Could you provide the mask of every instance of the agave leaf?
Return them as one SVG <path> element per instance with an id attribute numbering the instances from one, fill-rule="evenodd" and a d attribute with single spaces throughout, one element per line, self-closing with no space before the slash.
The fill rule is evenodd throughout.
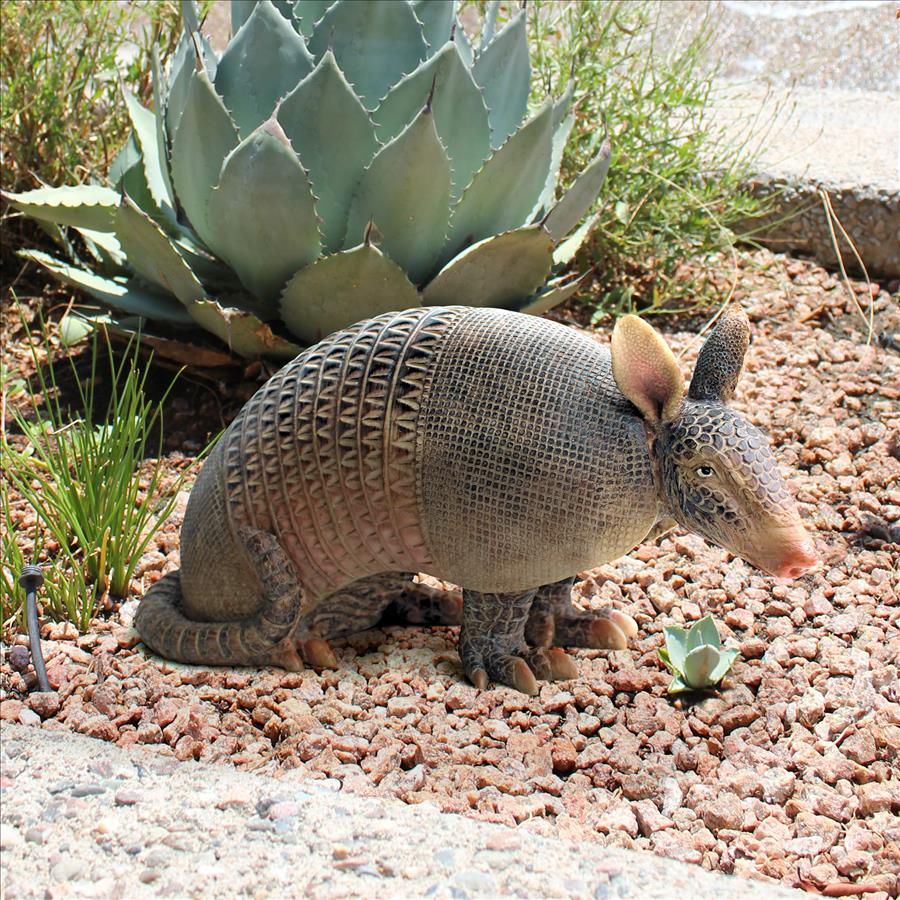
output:
<path id="1" fill-rule="evenodd" d="M 195 69 L 195 54 L 193 45 L 187 35 L 183 35 L 169 63 L 168 90 L 165 100 L 164 116 L 167 129 L 168 141 L 172 140 L 177 131 L 187 98 L 193 73 Z"/>
<path id="2" fill-rule="evenodd" d="M 58 331 L 61 345 L 65 347 L 71 347 L 84 339 L 95 330 L 95 326 L 91 320 L 76 313 L 68 313 L 59 320 Z"/>
<path id="3" fill-rule="evenodd" d="M 474 52 L 471 43 L 459 18 L 455 19 L 455 26 L 452 31 L 452 39 L 456 46 L 460 56 L 467 68 L 471 68 L 474 61 Z"/>
<path id="4" fill-rule="evenodd" d="M 83 290 L 103 303 L 131 314 L 167 322 L 177 325 L 191 324 L 191 319 L 184 307 L 173 299 L 152 292 L 140 286 L 133 280 L 115 280 L 101 277 L 94 273 L 68 264 L 40 251 L 29 250 L 18 252 L 21 256 L 42 266 L 60 281 Z"/>
<path id="5" fill-rule="evenodd" d="M 566 265 L 573 259 L 593 230 L 600 218 L 599 213 L 589 218 L 563 242 L 558 244 L 554 252 L 554 266 Z"/>
<path id="6" fill-rule="evenodd" d="M 310 50 L 319 61 L 330 48 L 338 64 L 366 108 L 374 109 L 391 86 L 407 73 L 415 69 L 427 53 L 428 47 L 420 25 L 409 3 L 390 0 L 369 0 L 365 3 L 354 0 L 336 0 L 317 23 L 309 42 Z"/>
<path id="7" fill-rule="evenodd" d="M 554 132 L 557 130 L 569 113 L 572 99 L 574 95 L 575 84 L 574 80 L 570 80 L 567 85 L 562 95 L 553 104 L 553 124 Z"/>
<path id="8" fill-rule="evenodd" d="M 736 649 L 725 649 L 719 651 L 719 659 L 709 676 L 709 680 L 711 684 L 718 684 L 727 673 L 733 664 L 740 652 Z"/>
<path id="9" fill-rule="evenodd" d="M 544 224 L 557 241 L 562 240 L 581 219 L 597 198 L 610 165 L 611 149 L 609 142 L 605 141 L 599 153 L 579 176 L 547 216 Z"/>
<path id="10" fill-rule="evenodd" d="M 169 155 L 165 124 L 166 87 L 157 47 L 154 43 L 151 52 L 152 80 L 154 111 L 154 126 L 156 133 L 156 144 L 159 167 L 170 204 L 174 207 L 173 199 L 174 195 L 169 170 Z"/>
<path id="11" fill-rule="evenodd" d="M 130 267 L 148 281 L 173 294 L 186 306 L 206 297 L 206 293 L 203 287 L 162 229 L 125 195 L 119 208 L 116 221 L 116 235 L 127 256 Z"/>
<path id="12" fill-rule="evenodd" d="M 530 297 L 526 303 L 519 308 L 520 312 L 533 315 L 541 315 L 570 298 L 589 283 L 593 271 L 590 270 L 573 278 L 569 277 L 560 278 L 548 283 L 546 287 L 540 290 Z"/>
<path id="13" fill-rule="evenodd" d="M 186 104 L 172 144 L 171 161 L 173 182 L 180 203 L 193 229 L 207 243 L 210 233 L 206 217 L 209 194 L 218 182 L 224 159 L 239 143 L 238 133 L 221 99 L 216 93 L 205 71 L 193 72 Z"/>
<path id="14" fill-rule="evenodd" d="M 681 675 L 684 681 L 693 688 L 701 688 L 710 685 L 710 675 L 719 661 L 719 652 L 715 647 L 704 645 L 696 647 L 687 653 Z"/>
<path id="15" fill-rule="evenodd" d="M 181 364 L 208 368 L 234 365 L 236 358 L 225 352 L 205 345 L 199 345 L 188 342 L 185 335 L 176 340 L 165 338 L 148 331 L 149 324 L 142 317 L 118 317 L 105 312 L 80 308 L 60 319 L 61 339 L 64 328 L 72 343 L 99 327 L 111 336 L 127 339 L 138 338 L 142 344 L 153 350 L 155 357 L 168 359 Z"/>
<path id="16" fill-rule="evenodd" d="M 539 196 L 546 179 L 551 156 L 552 122 L 552 107 L 546 103 L 541 111 L 490 158 L 476 174 L 462 195 L 452 214 L 449 237 L 443 255 L 444 261 L 452 258 L 464 247 L 500 231 L 516 228 L 525 223 Z"/>
<path id="17" fill-rule="evenodd" d="M 152 112 L 143 107 L 131 93 L 123 86 L 123 93 L 136 140 L 141 152 L 141 162 L 150 195 L 155 204 L 170 221 L 174 222 L 176 218 L 173 201 L 160 162 L 160 153 L 157 141 L 156 119 Z"/>
<path id="18" fill-rule="evenodd" d="M 193 273 L 208 287 L 213 286 L 220 288 L 234 289 L 236 285 L 235 273 L 223 263 L 209 253 L 192 239 L 187 231 L 181 231 L 176 234 L 169 236 L 179 253 L 184 259 Z"/>
<path id="19" fill-rule="evenodd" d="M 156 221 L 166 221 L 165 217 L 151 195 L 143 164 L 143 160 L 139 157 L 138 162 L 125 171 L 119 185 L 119 192 L 128 194 L 136 204 Z"/>
<path id="20" fill-rule="evenodd" d="M 693 689 L 684 681 L 680 675 L 676 674 L 673 678 L 667 690 L 667 694 L 675 694 L 680 693 L 689 692 Z"/>
<path id="21" fill-rule="evenodd" d="M 499 148 L 519 126 L 525 116 L 530 88 L 530 69 L 525 12 L 521 9 L 486 46 L 481 48 L 473 66 L 473 77 L 484 93 L 484 98 L 490 114 L 491 142 L 493 148 Z"/>
<path id="22" fill-rule="evenodd" d="M 294 88 L 314 67 L 313 59 L 303 39 L 269 0 L 259 0 L 245 23 L 223 53 L 218 66 L 215 87 L 243 137 L 247 136 L 272 115 L 278 100 Z"/>
<path id="23" fill-rule="evenodd" d="M 231 0 L 230 15 L 232 37 L 236 36 L 239 30 L 249 17 L 257 3 L 257 0 Z"/>
<path id="24" fill-rule="evenodd" d="M 107 178 L 109 184 L 113 186 L 117 192 L 121 189 L 121 183 L 126 171 L 136 164 L 141 162 L 141 152 L 135 136 L 132 132 L 114 157 L 109 167 Z"/>
<path id="25" fill-rule="evenodd" d="M 481 307 L 514 308 L 533 293 L 546 277 L 552 265 L 552 239 L 540 225 L 533 225 L 490 237 L 466 249 L 442 269 L 423 291 L 423 304 L 428 305 L 461 305 Z"/>
<path id="26" fill-rule="evenodd" d="M 432 104 L 437 132 L 450 158 L 452 174 L 451 200 L 456 201 L 475 172 L 491 152 L 488 112 L 479 89 L 461 58 L 455 44 L 449 41 L 441 49 L 393 87 L 374 114 L 377 138 L 384 143 L 392 139 L 409 124 L 426 102 L 433 85 L 434 89 Z"/>
<path id="27" fill-rule="evenodd" d="M 30 217 L 60 225 L 66 225 L 101 231 L 111 231 L 113 227 L 113 216 L 119 201 L 118 193 L 110 188 L 87 184 L 75 186 L 45 187 L 21 193 L 0 192 L 7 201 Z"/>
<path id="28" fill-rule="evenodd" d="M 203 64 L 210 81 L 215 81 L 216 73 L 217 56 L 207 38 L 200 32 L 200 13 L 199 4 L 194 0 L 181 0 L 180 4 L 182 17 L 183 35 L 189 42 L 193 54 L 193 47 L 199 44 Z"/>
<path id="29" fill-rule="evenodd" d="M 381 245 L 385 253 L 407 272 L 411 282 L 418 283 L 432 271 L 445 239 L 449 217 L 450 177 L 450 161 L 438 136 L 431 110 L 426 107 L 400 135 L 381 149 L 363 175 L 349 211 L 345 248 L 362 244 L 368 223 L 374 221 L 383 237 Z"/>
<path id="30" fill-rule="evenodd" d="M 164 358 L 185 366 L 208 368 L 231 366 L 237 361 L 233 355 L 209 346 L 191 343 L 183 339 L 173 340 L 149 333 L 143 329 L 137 330 L 135 326 L 126 320 L 117 320 L 110 324 L 103 323 L 103 328 L 110 333 L 127 339 L 135 336 L 139 337 L 142 344 L 152 349 L 155 358 Z"/>
<path id="31" fill-rule="evenodd" d="M 199 32 L 200 28 L 199 8 L 195 0 L 181 0 L 180 5 L 183 25 L 187 33 L 195 32 Z"/>
<path id="32" fill-rule="evenodd" d="M 680 626 L 664 626 L 665 639 L 668 656 L 676 672 L 681 672 L 684 668 L 684 663 L 688 652 L 687 643 L 687 633 L 685 629 Z"/>
<path id="33" fill-rule="evenodd" d="M 120 244 L 113 233 L 79 228 L 77 230 L 81 236 L 87 249 L 97 262 L 103 274 L 110 275 L 121 275 L 127 273 L 127 261 Z"/>
<path id="34" fill-rule="evenodd" d="M 226 158 L 219 183 L 210 196 L 207 219 L 210 231 L 210 245 L 237 273 L 243 285 L 262 302 L 262 318 L 277 318 L 277 298 L 289 277 L 318 257 L 321 247 L 314 199 L 308 177 L 276 119 L 272 118 L 259 127 Z"/>
<path id="35" fill-rule="evenodd" d="M 657 649 L 657 656 L 664 664 L 669 670 L 674 672 L 674 668 L 669 657 L 668 651 L 664 647 Z"/>
<path id="36" fill-rule="evenodd" d="M 564 150 L 575 121 L 574 112 L 570 112 L 554 129 L 549 169 L 543 189 L 536 205 L 529 217 L 533 221 L 540 221 L 554 201 L 558 176 Z M 554 120 L 557 110 L 556 104 L 553 106 Z"/>
<path id="37" fill-rule="evenodd" d="M 191 304 L 189 311 L 193 320 L 224 342 L 232 351 L 245 358 L 267 358 L 287 360 L 297 355 L 301 347 L 274 334 L 269 326 L 251 313 L 239 309 L 224 307 L 214 300 L 208 299 Z"/>
<path id="38" fill-rule="evenodd" d="M 303 36 L 308 39 L 313 33 L 316 22 L 321 18 L 329 7 L 333 4 L 334 0 L 297 0 L 293 5 L 293 14 L 296 25 Z"/>
<path id="39" fill-rule="evenodd" d="M 294 4 L 295 6 L 294 0 L 271 0 L 274 6 L 289 23 L 293 26 L 295 22 L 293 10 Z"/>
<path id="40" fill-rule="evenodd" d="M 316 210 L 321 223 L 322 243 L 325 252 L 334 252 L 341 247 L 346 229 L 348 211 L 353 194 L 366 165 L 372 160 L 378 146 L 373 123 L 339 69 L 332 54 L 327 51 L 317 66 L 280 104 L 277 118 L 309 176 L 317 199 Z"/>
<path id="41" fill-rule="evenodd" d="M 297 273 L 286 287 L 281 300 L 282 317 L 292 334 L 310 344 L 333 332 L 354 322 L 385 312 L 419 306 L 419 294 L 401 269 L 371 244 L 364 244 L 351 250 L 324 257 Z"/>
<path id="42" fill-rule="evenodd" d="M 486 7 L 485 17 L 480 39 L 479 48 L 479 53 L 483 52 L 493 39 L 496 28 L 496 22 L 501 0 L 489 0 Z"/>
<path id="43" fill-rule="evenodd" d="M 707 615 L 699 620 L 692 626 L 688 632 L 686 644 L 688 651 L 703 645 L 708 645 L 718 649 L 721 645 L 720 636 L 711 615 Z"/>
<path id="44" fill-rule="evenodd" d="M 451 38 L 451 32 L 454 19 L 454 0 L 412 0 L 413 11 L 422 26 L 423 34 L 428 45 L 428 55 L 432 55 Z"/>

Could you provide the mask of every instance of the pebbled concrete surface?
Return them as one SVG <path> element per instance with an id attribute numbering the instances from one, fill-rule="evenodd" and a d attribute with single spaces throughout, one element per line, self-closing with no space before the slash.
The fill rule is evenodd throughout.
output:
<path id="1" fill-rule="evenodd" d="M 505 896 L 661 900 L 689 896 L 694 900 L 788 900 L 803 893 L 759 882 L 743 881 L 652 855 L 548 839 L 500 826 L 440 812 L 429 804 L 415 806 L 341 794 L 336 781 L 311 781 L 289 775 L 279 779 L 209 764 L 178 761 L 143 750 L 124 750 L 97 740 L 67 732 L 3 723 L 0 727 L 0 881 L 3 898 L 115 897 L 119 898 L 166 897 L 413 897 L 456 898 Z"/>
<path id="2" fill-rule="evenodd" d="M 708 49 L 708 64 L 712 73 L 715 57 L 722 56 L 717 75 L 718 97 L 711 110 L 711 127 L 723 127 L 737 145 L 760 151 L 751 185 L 755 191 L 775 197 L 775 210 L 763 224 L 764 242 L 779 250 L 801 251 L 834 268 L 838 262 L 819 191 L 827 191 L 837 217 L 849 233 L 872 277 L 900 278 L 900 71 L 897 66 L 900 32 L 896 3 L 889 0 L 671 0 L 662 4 L 661 27 L 677 46 L 708 16 L 716 28 L 716 38 Z M 840 251 L 849 268 L 858 270 L 849 244 L 839 236 Z"/>

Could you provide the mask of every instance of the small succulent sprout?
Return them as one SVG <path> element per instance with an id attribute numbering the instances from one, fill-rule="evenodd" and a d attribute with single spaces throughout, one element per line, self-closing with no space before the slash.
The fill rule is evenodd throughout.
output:
<path id="1" fill-rule="evenodd" d="M 718 631 L 711 616 L 705 616 L 688 629 L 676 625 L 664 627 L 666 646 L 658 650 L 658 656 L 674 676 L 667 692 L 671 694 L 716 687 L 730 668 L 740 652 L 735 649 L 723 649 Z"/>

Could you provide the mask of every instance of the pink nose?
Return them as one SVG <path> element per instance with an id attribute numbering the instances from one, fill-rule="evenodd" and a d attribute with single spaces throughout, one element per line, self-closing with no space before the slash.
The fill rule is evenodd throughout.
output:
<path id="1" fill-rule="evenodd" d="M 808 540 L 791 547 L 789 551 L 785 554 L 777 565 L 775 574 L 780 578 L 787 579 L 797 578 L 808 572 L 817 564 L 818 560 L 813 544 Z"/>

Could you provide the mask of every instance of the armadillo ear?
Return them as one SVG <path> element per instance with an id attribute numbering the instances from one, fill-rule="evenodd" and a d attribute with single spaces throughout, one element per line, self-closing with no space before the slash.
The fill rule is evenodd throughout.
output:
<path id="1" fill-rule="evenodd" d="M 742 368 L 745 354 L 749 345 L 750 335 L 749 323 L 746 314 L 740 305 L 732 304 L 723 314 L 707 338 L 699 354 L 689 388 L 689 397 L 694 400 L 726 402 L 733 396 Z"/>
<path id="2" fill-rule="evenodd" d="M 648 324 L 635 315 L 627 315 L 617 320 L 612 337 L 612 368 L 614 378 L 620 390 L 640 411 L 647 421 L 655 424 L 673 419 L 684 397 L 684 381 L 675 357 L 661 336 Z"/>

